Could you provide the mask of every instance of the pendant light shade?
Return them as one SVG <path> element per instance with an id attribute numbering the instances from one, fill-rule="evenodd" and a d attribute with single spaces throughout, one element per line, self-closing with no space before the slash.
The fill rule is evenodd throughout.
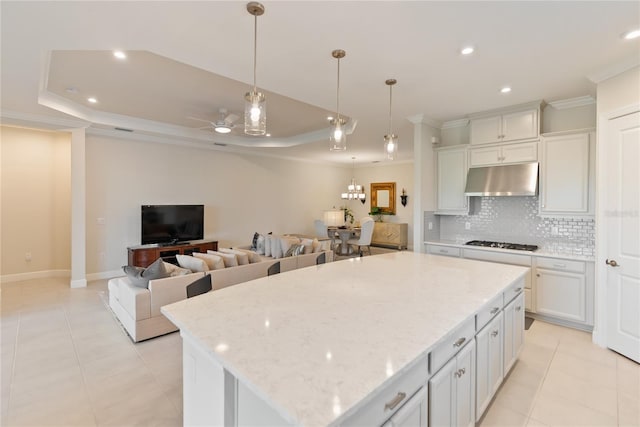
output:
<path id="1" fill-rule="evenodd" d="M 247 4 L 247 11 L 254 16 L 254 79 L 253 90 L 245 94 L 245 111 L 244 115 L 245 121 L 245 134 L 249 135 L 258 136 L 266 134 L 266 104 L 265 95 L 257 90 L 256 81 L 257 47 L 257 17 L 263 14 L 265 10 L 263 5 L 257 2 L 251 2 Z"/>
<path id="2" fill-rule="evenodd" d="M 330 151 L 342 151 L 346 150 L 346 133 L 345 128 L 346 120 L 340 117 L 339 101 L 340 83 L 340 59 L 345 57 L 347 53 L 343 50 L 334 50 L 332 53 L 332 57 L 336 58 L 338 63 L 337 70 L 337 100 L 336 117 L 331 120 L 330 122 L 332 126 L 330 137 Z"/>
<path id="3" fill-rule="evenodd" d="M 398 143 L 398 136 L 393 133 L 392 128 L 392 87 L 398 82 L 394 79 L 389 79 L 384 82 L 389 86 L 390 93 L 389 100 L 389 128 L 388 132 L 384 137 L 384 149 L 385 155 L 388 160 L 393 160 L 397 157 Z"/>

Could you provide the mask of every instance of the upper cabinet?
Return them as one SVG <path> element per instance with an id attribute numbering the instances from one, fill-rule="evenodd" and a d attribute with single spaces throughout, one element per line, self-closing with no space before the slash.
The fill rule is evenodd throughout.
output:
<path id="1" fill-rule="evenodd" d="M 594 214 L 594 177 L 595 155 L 594 132 L 579 132 L 543 136 L 541 144 L 540 179 L 540 216 L 555 216 L 568 215 L 575 216 L 589 216 Z"/>
<path id="2" fill-rule="evenodd" d="M 469 213 L 468 198 L 464 193 L 467 175 L 467 149 L 464 147 L 454 147 L 452 148 L 444 148 L 436 150 L 436 169 L 437 167 L 436 184 L 437 187 L 436 196 L 437 205 L 436 214 L 465 215 Z"/>
<path id="3" fill-rule="evenodd" d="M 484 114 L 470 117 L 470 143 L 473 145 L 535 139 L 539 138 L 540 123 L 539 118 L 540 106 L 512 112 L 504 112 L 500 114 Z"/>
<path id="4" fill-rule="evenodd" d="M 506 164 L 530 162 L 534 162 L 538 160 L 538 142 L 526 142 L 524 143 L 503 144 L 484 147 L 475 147 L 469 149 L 469 166 L 473 167 Z"/>

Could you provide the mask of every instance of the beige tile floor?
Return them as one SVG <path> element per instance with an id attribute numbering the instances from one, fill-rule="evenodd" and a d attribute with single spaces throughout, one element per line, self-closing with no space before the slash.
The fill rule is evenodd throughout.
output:
<path id="1" fill-rule="evenodd" d="M 1 350 L 0 393 L 2 426 L 85 426 L 102 425 L 125 426 L 133 425 L 180 426 L 182 421 L 181 339 L 176 333 L 133 345 L 103 303 L 107 281 L 91 282 L 86 289 L 69 289 L 67 279 L 43 279 L 3 284 L 1 290 Z M 601 349 L 591 343 L 589 334 L 536 321 L 527 332 L 524 351 L 481 421 L 481 426 L 533 426 L 640 425 L 640 366 L 610 351 Z"/>

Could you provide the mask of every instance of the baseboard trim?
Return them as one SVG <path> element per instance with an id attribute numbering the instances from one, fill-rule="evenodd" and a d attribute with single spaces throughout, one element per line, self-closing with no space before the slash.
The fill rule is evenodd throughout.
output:
<path id="1" fill-rule="evenodd" d="M 591 333 L 593 332 L 593 326 L 581 324 L 576 322 L 555 318 L 553 317 L 526 311 L 525 316 L 530 317 L 534 319 L 539 320 L 558 325 L 580 330 Z"/>
<path id="2" fill-rule="evenodd" d="M 77 279 L 75 280 L 71 280 L 70 285 L 71 288 L 86 288 L 87 284 L 87 280 L 85 279 Z"/>
<path id="3" fill-rule="evenodd" d="M 114 270 L 95 273 L 87 274 L 86 276 L 86 280 L 89 281 L 108 279 L 110 279 L 116 277 L 124 276 L 123 270 L 119 269 L 118 270 Z"/>
<path id="4" fill-rule="evenodd" d="M 44 270 L 42 271 L 23 273 L 9 274 L 0 276 L 0 282 L 5 283 L 17 282 L 22 281 L 36 279 L 56 277 L 70 277 L 72 271 L 68 270 Z"/>

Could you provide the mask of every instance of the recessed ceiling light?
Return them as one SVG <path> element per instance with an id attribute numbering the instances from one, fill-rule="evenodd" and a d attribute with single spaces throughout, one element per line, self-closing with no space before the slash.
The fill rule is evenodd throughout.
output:
<path id="1" fill-rule="evenodd" d="M 88 102 L 93 103 L 97 103 L 97 99 L 93 97 L 91 97 L 87 99 Z"/>
<path id="2" fill-rule="evenodd" d="M 508 87 L 504 87 L 499 91 L 502 93 L 507 93 L 511 92 L 511 87 L 510 87 L 506 86 Z"/>
<path id="3" fill-rule="evenodd" d="M 636 30 L 630 31 L 623 34 L 623 38 L 627 40 L 635 39 L 636 38 L 640 37 L 640 29 L 638 29 Z"/>
<path id="4" fill-rule="evenodd" d="M 327 116 L 327 120 L 331 121 L 332 120 L 335 118 L 332 116 Z"/>
<path id="5" fill-rule="evenodd" d="M 122 51 L 117 51 L 119 50 L 115 51 L 114 50 L 113 54 L 116 58 L 121 59 L 126 59 L 126 54 Z"/>
<path id="6" fill-rule="evenodd" d="M 474 52 L 474 48 L 470 46 L 466 46 L 468 47 L 464 47 L 461 51 L 461 54 L 464 55 L 468 55 Z"/>
<path id="7" fill-rule="evenodd" d="M 268 133 L 264 136 L 269 137 L 271 137 L 271 135 L 272 134 Z"/>

